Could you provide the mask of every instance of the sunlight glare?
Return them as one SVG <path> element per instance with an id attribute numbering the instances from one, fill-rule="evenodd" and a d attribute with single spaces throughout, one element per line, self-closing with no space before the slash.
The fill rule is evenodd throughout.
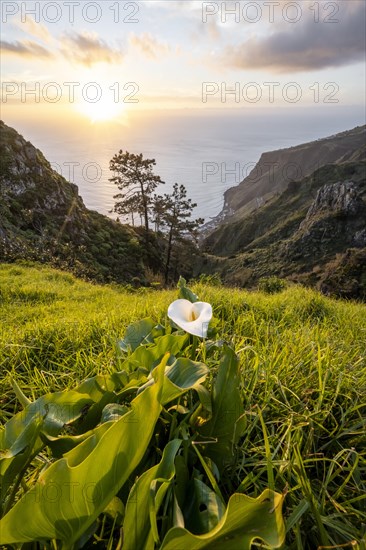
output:
<path id="1" fill-rule="evenodd" d="M 101 98 L 98 102 L 92 103 L 85 101 L 81 101 L 77 103 L 77 109 L 80 113 L 89 118 L 91 122 L 106 121 L 114 119 L 119 117 L 123 111 L 124 105 L 123 103 L 116 103 L 110 98 L 105 99 Z"/>

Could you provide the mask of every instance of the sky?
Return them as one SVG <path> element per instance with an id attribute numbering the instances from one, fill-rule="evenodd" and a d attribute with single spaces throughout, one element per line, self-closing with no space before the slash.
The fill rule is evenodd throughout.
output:
<path id="1" fill-rule="evenodd" d="M 175 181 L 186 185 L 190 196 L 198 204 L 196 216 L 213 217 L 222 209 L 224 190 L 241 182 L 241 177 L 263 152 L 299 144 L 365 124 L 365 28 L 366 0 L 249 0 L 235 1 L 165 0 L 65 0 L 13 1 L 1 0 L 1 118 L 42 151 L 55 170 L 77 185 L 87 206 L 108 215 L 113 207 L 115 190 L 110 178 L 109 161 L 120 148 L 157 160 L 156 171 L 167 183 L 160 192 L 168 192 Z M 208 162 L 218 167 L 208 181 L 203 174 Z M 240 178 L 235 169 L 240 165 Z"/>
<path id="2" fill-rule="evenodd" d="M 204 2 L 194 0 L 98 1 L 56 1 L 20 2 L 3 0 L 1 4 L 2 35 L 1 48 L 2 95 L 1 99 L 2 117 L 10 122 L 34 117 L 41 124 L 56 122 L 70 123 L 126 122 L 143 111 L 166 114 L 170 110 L 186 110 L 203 113 L 211 109 L 239 109 L 253 112 L 265 109 L 286 109 L 289 113 L 308 107 L 323 110 L 333 108 L 336 117 L 337 107 L 358 109 L 361 114 L 365 98 L 365 20 L 366 4 L 365 0 L 306 1 L 278 1 Z"/>

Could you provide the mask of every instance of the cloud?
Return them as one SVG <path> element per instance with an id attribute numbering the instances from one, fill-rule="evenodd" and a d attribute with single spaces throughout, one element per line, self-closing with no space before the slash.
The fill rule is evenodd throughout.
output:
<path id="1" fill-rule="evenodd" d="M 19 29 L 28 34 L 36 38 L 38 38 L 45 42 L 50 42 L 52 38 L 51 35 L 46 26 L 40 23 L 36 23 L 32 17 L 27 17 L 24 22 L 19 21 L 14 23 Z"/>
<path id="2" fill-rule="evenodd" d="M 143 0 L 139 3 L 145 4 L 145 7 L 154 9 L 159 8 L 165 9 L 174 12 L 178 9 L 183 9 L 186 11 L 201 11 L 202 7 L 201 2 L 197 3 L 197 0 L 168 0 L 170 1 L 164 0 Z"/>
<path id="3" fill-rule="evenodd" d="M 274 72 L 298 72 L 315 70 L 333 67 L 339 67 L 363 60 L 365 56 L 365 4 L 349 2 L 354 6 L 342 9 L 337 16 L 338 23 L 315 23 L 311 18 L 291 25 L 290 30 L 278 30 L 265 37 L 252 37 L 239 45 L 227 46 L 220 58 L 220 63 L 228 67 L 233 67 L 243 69 L 265 69 Z"/>
<path id="4" fill-rule="evenodd" d="M 222 36 L 221 35 L 221 31 L 220 27 L 215 19 L 212 18 L 207 20 L 206 24 L 199 23 L 195 25 L 195 29 L 191 33 L 191 38 L 194 42 L 198 42 L 207 41 L 207 38 L 213 42 L 217 43 L 221 40 Z"/>
<path id="5" fill-rule="evenodd" d="M 48 58 L 52 57 L 52 53 L 42 46 L 33 41 L 24 40 L 15 42 L 1 41 L 0 43 L 0 47 L 3 54 L 17 55 L 22 56 L 40 58 Z"/>
<path id="6" fill-rule="evenodd" d="M 104 41 L 99 38 L 97 34 L 81 33 L 74 33 L 63 36 L 61 50 L 64 56 L 78 63 L 89 67 L 97 63 L 101 62 L 113 64 L 114 63 L 120 63 L 123 58 L 123 54 L 121 50 L 112 48 Z"/>
<path id="7" fill-rule="evenodd" d="M 139 50 L 147 57 L 151 59 L 156 59 L 161 56 L 170 53 L 171 49 L 167 43 L 159 42 L 154 36 L 147 32 L 140 35 L 131 34 L 129 40 L 130 45 L 135 48 Z"/>

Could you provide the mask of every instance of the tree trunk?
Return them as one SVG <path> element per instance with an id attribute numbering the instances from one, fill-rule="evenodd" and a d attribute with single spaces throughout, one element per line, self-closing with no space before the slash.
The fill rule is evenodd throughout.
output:
<path id="1" fill-rule="evenodd" d="M 142 183 L 140 184 L 141 188 L 141 193 L 143 205 L 143 210 L 145 225 L 145 233 L 146 249 L 148 246 L 149 236 L 149 232 L 148 213 L 147 200 L 144 189 Z"/>
<path id="2" fill-rule="evenodd" d="M 173 226 L 171 226 L 170 229 L 169 236 L 167 253 L 167 257 L 165 269 L 165 285 L 167 285 L 168 284 L 169 274 L 170 260 L 171 256 L 172 242 L 173 230 Z"/>

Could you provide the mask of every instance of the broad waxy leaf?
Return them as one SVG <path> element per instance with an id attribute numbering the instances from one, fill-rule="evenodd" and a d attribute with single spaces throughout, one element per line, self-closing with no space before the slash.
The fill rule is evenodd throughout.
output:
<path id="1" fill-rule="evenodd" d="M 180 277 L 177 286 L 179 290 L 179 298 L 185 299 L 188 300 L 193 303 L 197 302 L 199 300 L 198 296 L 189 289 L 186 285 L 186 280 L 182 277 Z"/>
<path id="2" fill-rule="evenodd" d="M 6 498 L 7 493 L 16 477 L 26 466 L 29 462 L 37 453 L 42 448 L 43 444 L 39 436 L 41 430 L 44 422 L 43 417 L 39 415 L 35 415 L 27 425 L 24 430 L 14 442 L 8 450 L 1 450 L 0 459 L 0 484 L 1 510 Z"/>
<path id="3" fill-rule="evenodd" d="M 228 346 L 224 346 L 223 353 L 212 394 L 212 418 L 198 429 L 199 433 L 205 437 L 212 437 L 217 439 L 217 443 L 208 445 L 205 449 L 205 454 L 214 460 L 219 467 L 221 468 L 230 463 L 234 457 L 233 448 L 243 433 L 245 426 L 243 415 L 244 411 L 239 386 L 239 368 L 237 356 L 233 350 Z"/>
<path id="4" fill-rule="evenodd" d="M 162 459 L 160 463 L 146 471 L 137 481 L 130 492 L 126 507 L 123 528 L 126 535 L 125 541 L 123 546 L 124 550 L 134 550 L 154 547 L 154 541 L 151 527 L 150 516 L 150 491 L 153 481 L 158 479 L 162 483 L 165 490 L 159 494 L 160 500 L 163 497 L 175 473 L 174 461 L 182 440 L 176 439 L 169 442 L 164 450 Z M 155 508 L 158 510 L 158 503 Z"/>
<path id="5" fill-rule="evenodd" d="M 102 413 L 101 422 L 103 423 L 112 421 L 116 421 L 120 419 L 120 417 L 128 413 L 130 409 L 126 406 L 115 403 L 111 403 L 107 405 L 103 409 Z"/>
<path id="6" fill-rule="evenodd" d="M 109 375 L 98 375 L 94 377 L 86 379 L 83 383 L 78 386 L 77 391 L 85 396 L 88 396 L 94 401 L 88 410 L 84 411 L 82 417 L 73 428 L 77 435 L 66 435 L 54 437 L 47 435 L 47 444 L 51 449 L 54 457 L 59 458 L 93 434 L 93 429 L 100 421 L 104 422 L 117 419 L 108 417 L 112 409 L 117 410 L 120 406 L 116 403 L 117 397 L 117 392 L 130 387 L 136 388 L 136 385 L 143 383 L 146 379 L 147 371 L 143 369 L 138 369 L 133 373 L 128 374 L 125 371 L 113 373 Z M 129 412 L 125 406 L 124 412 Z"/>
<path id="7" fill-rule="evenodd" d="M 151 371 L 157 364 L 163 355 L 168 352 L 169 352 L 172 358 L 183 349 L 188 340 L 188 334 L 180 335 L 171 335 L 165 335 L 160 337 L 156 340 L 155 345 L 140 346 L 124 361 L 123 366 L 127 371 L 132 372 L 139 367 L 143 367 Z"/>
<path id="8" fill-rule="evenodd" d="M 132 324 L 127 327 L 124 339 L 119 342 L 120 347 L 124 351 L 134 351 L 143 341 L 151 332 L 154 328 L 156 324 L 151 318 L 145 318 Z"/>
<path id="9" fill-rule="evenodd" d="M 33 402 L 7 422 L 4 428 L 0 433 L 0 473 L 1 501 L 5 498 L 8 489 L 15 478 L 32 458 L 46 445 L 41 437 L 41 433 L 47 436 L 56 437 L 63 427 L 79 418 L 84 408 L 92 402 L 90 398 L 75 391 L 68 391 L 45 395 Z"/>
<path id="10" fill-rule="evenodd" d="M 100 425 L 96 428 L 88 431 L 79 435 L 67 435 L 55 437 L 47 437 L 47 444 L 52 451 L 53 458 L 60 458 L 64 455 L 69 452 L 75 447 L 79 445 L 97 432 L 101 434 L 102 428 Z M 105 425 L 108 427 L 110 425 Z"/>
<path id="11" fill-rule="evenodd" d="M 254 499 L 242 494 L 238 493 L 231 496 L 225 513 L 218 525 L 208 533 L 200 535 L 194 535 L 184 528 L 176 527 L 170 529 L 164 539 L 161 550 L 180 550 L 184 549 L 195 550 L 250 550 L 252 543 L 255 539 L 260 539 L 273 548 L 277 548 L 282 545 L 285 537 L 285 528 L 282 516 L 282 508 L 283 496 L 266 489 L 258 498 Z"/>
<path id="12" fill-rule="evenodd" d="M 62 540 L 64 550 L 72 548 L 74 542 L 79 539 L 113 498 L 139 463 L 148 445 L 161 410 L 160 400 L 164 381 L 164 371 L 168 357 L 166 355 L 157 370 L 157 383 L 135 398 L 132 404 L 132 410 L 116 422 L 102 424 L 93 435 L 50 466 L 39 478 L 37 482 L 0 521 L 0 529 L 3 544 L 10 544 L 50 538 Z"/>
<path id="13" fill-rule="evenodd" d="M 137 368 L 134 372 L 128 373 L 126 371 L 116 372 L 109 375 L 99 375 L 85 380 L 77 389 L 78 392 L 89 395 L 95 401 L 85 414 L 82 420 L 76 427 L 78 433 L 82 433 L 95 427 L 100 420 L 104 408 L 109 404 L 115 403 L 122 392 L 127 393 L 131 393 L 142 384 L 144 383 L 147 377 L 148 373 L 147 369 Z"/>
<path id="14" fill-rule="evenodd" d="M 27 425 L 32 420 L 34 416 L 39 415 L 44 418 L 44 433 L 54 436 L 57 435 L 64 425 L 68 424 L 76 420 L 80 415 L 84 407 L 94 401 L 91 398 L 76 391 L 68 391 L 51 394 L 47 394 L 33 402 L 7 422 L 4 429 L 0 434 L 0 444 L 1 448 L 9 448 L 21 434 Z"/>
<path id="15" fill-rule="evenodd" d="M 196 534 L 201 534 L 209 532 L 219 523 L 225 512 L 225 503 L 218 495 L 203 482 L 199 479 L 193 478 L 190 483 L 188 489 L 183 513 L 185 520 L 185 525 L 188 530 Z"/>
<path id="16" fill-rule="evenodd" d="M 166 368 L 166 380 L 164 384 L 162 399 L 162 404 L 165 405 L 176 398 L 189 389 L 196 389 L 204 381 L 210 371 L 205 364 L 193 361 L 186 358 L 178 358 L 173 364 L 172 366 Z M 156 374 L 156 368 L 152 373 L 152 377 L 145 385 L 140 388 L 140 392 L 153 384 Z"/>

